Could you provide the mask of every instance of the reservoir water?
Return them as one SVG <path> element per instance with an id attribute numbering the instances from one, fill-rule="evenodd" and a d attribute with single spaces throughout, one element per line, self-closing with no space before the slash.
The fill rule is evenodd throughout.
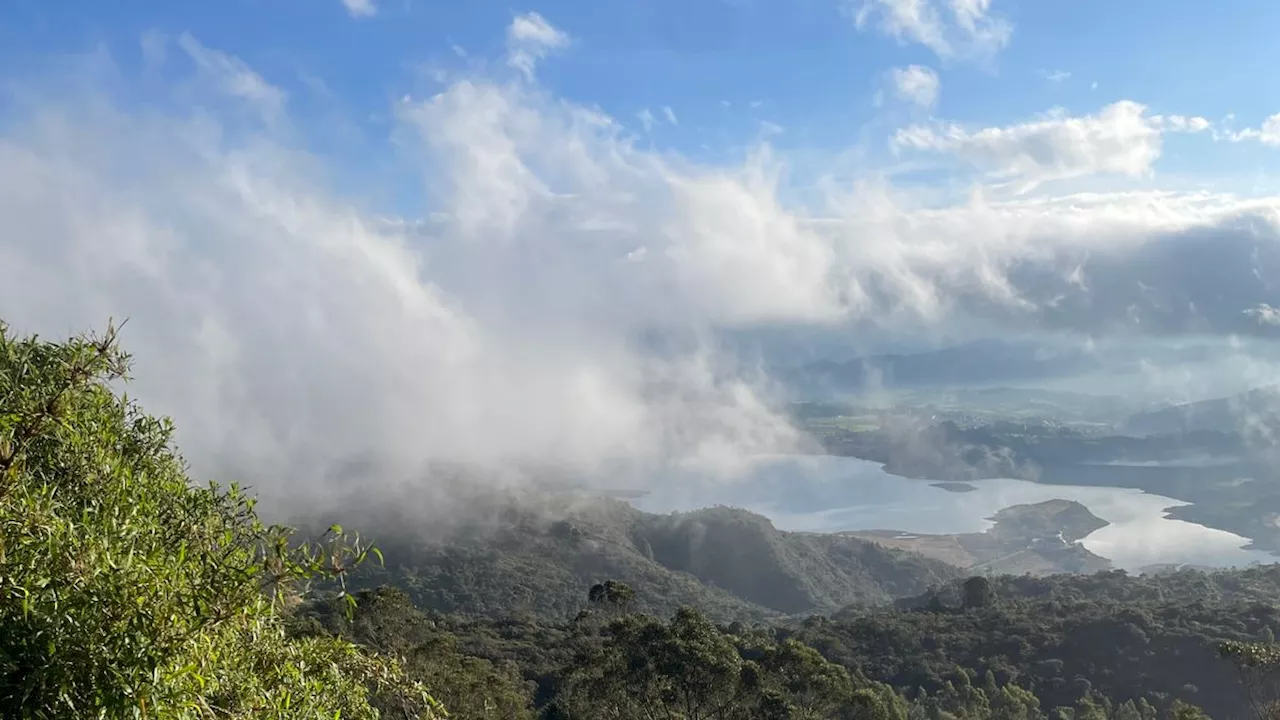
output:
<path id="1" fill-rule="evenodd" d="M 831 532 L 875 529 L 934 534 L 981 532 L 991 526 L 989 518 L 1002 508 L 1054 499 L 1076 500 L 1109 524 L 1081 541 L 1091 551 L 1112 561 L 1117 567 L 1132 571 L 1151 564 L 1180 563 L 1226 567 L 1275 562 L 1279 559 L 1265 552 L 1243 549 L 1249 540 L 1231 533 L 1166 517 L 1165 510 L 1186 502 L 1125 488 L 1040 484 L 1011 478 L 968 481 L 973 490 L 961 493 L 935 486 L 932 481 L 908 479 L 886 473 L 877 463 L 855 458 L 828 456 L 773 456 L 756 458 L 734 476 L 713 481 L 691 474 L 672 474 L 632 503 L 649 512 L 686 511 L 716 505 L 741 507 L 766 516 L 782 530 Z"/>

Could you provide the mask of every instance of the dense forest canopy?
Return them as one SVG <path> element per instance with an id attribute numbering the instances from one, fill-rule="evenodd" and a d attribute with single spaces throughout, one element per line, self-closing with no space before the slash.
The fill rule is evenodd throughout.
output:
<path id="1" fill-rule="evenodd" d="M 256 516 L 252 500 L 236 489 L 192 483 L 171 446 L 172 424 L 149 415 L 114 390 L 113 383 L 125 377 L 129 360 L 116 345 L 115 331 L 62 343 L 14 337 L 0 324 L 0 716 L 8 718 L 222 718 L 378 718 L 375 703 L 393 705 L 416 717 L 432 717 L 439 706 L 422 685 L 409 679 L 400 663 L 329 636 L 292 637 L 284 620 L 307 578 L 339 578 L 348 564 L 365 559 L 367 549 L 337 529 L 318 544 L 292 542 L 287 529 L 265 526 Z"/>
<path id="2" fill-rule="evenodd" d="M 683 719 L 1070 720 L 1273 716 L 1277 703 L 1280 567 L 1130 577 L 1121 571 L 1085 576 L 967 578 L 953 568 L 868 543 L 782 534 L 755 516 L 724 508 L 690 518 L 649 516 L 606 502 L 604 514 L 536 521 L 516 512 L 509 534 L 442 548 L 404 542 L 377 549 L 339 527 L 305 537 L 259 520 L 252 500 L 237 489 L 193 481 L 172 445 L 172 424 L 148 415 L 118 390 L 129 366 L 113 331 L 59 342 L 14 336 L 0 324 L 0 716 L 19 718 L 366 718 L 387 717 Z M 519 580 L 522 572 L 541 573 L 542 606 L 470 601 Z M 607 563 L 583 549 L 625 539 L 626 551 Z M 843 596 L 850 605 L 828 615 L 785 612 L 812 610 Z M 661 596 L 672 587 L 691 588 L 682 607 Z M 696 530 L 703 551 L 690 555 L 689 533 Z M 625 582 L 607 573 L 639 567 Z"/>

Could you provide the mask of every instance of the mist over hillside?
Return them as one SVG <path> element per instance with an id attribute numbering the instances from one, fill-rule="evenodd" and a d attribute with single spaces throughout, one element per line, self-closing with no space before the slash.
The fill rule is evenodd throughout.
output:
<path id="1" fill-rule="evenodd" d="M 446 63 L 430 83 L 399 86 L 379 128 L 359 133 L 361 146 L 377 149 L 402 189 L 348 183 L 330 145 L 313 140 L 313 99 L 283 78 L 191 33 L 149 33 L 140 58 L 120 48 L 37 63 L 8 87 L 11 111 L 0 142 L 5 233 L 0 260 L 10 273 L 0 295 L 14 328 L 58 335 L 120 317 L 137 363 L 136 396 L 180 419 L 186 456 L 206 474 L 246 480 L 271 504 L 341 493 L 354 465 L 371 459 L 381 470 L 362 487 L 426 484 L 440 462 L 509 475 L 551 466 L 584 476 L 628 472 L 631 485 L 663 467 L 697 465 L 715 477 L 745 453 L 804 450 L 806 436 L 782 411 L 791 378 L 767 358 L 794 357 L 811 390 L 1047 380 L 1117 369 L 1115 356 L 1094 353 L 1111 338 L 1136 335 L 1125 364 L 1143 369 L 1131 389 L 1196 395 L 1203 378 L 1184 374 L 1185 358 L 1160 349 L 1171 337 L 1209 338 L 1208 376 L 1261 379 L 1274 369 L 1270 279 L 1280 270 L 1274 200 L 1176 192 L 983 194 L 928 206 L 920 190 L 867 176 L 835 191 L 818 174 L 782 179 L 791 162 L 787 148 L 762 138 L 726 161 L 652 149 L 635 124 L 542 82 L 541 68 L 575 52 L 571 36 L 540 15 L 541 34 L 510 36 L 491 64 Z M 1139 116 L 1158 138 L 1165 122 Z M 860 333 L 876 348 L 869 356 L 858 350 Z M 842 342 L 853 354 L 827 361 Z M 1007 340 L 1024 332 L 1047 343 Z"/>
<path id="2" fill-rule="evenodd" d="M 1272 720 L 1280 715 L 1280 195 L 1280 116 L 1269 87 L 1280 4 L 1019 3 L 1014 0 L 647 0 L 643 3 L 357 0 L 92 3 L 0 2 L 0 718 L 652 720 Z"/>
<path id="3" fill-rule="evenodd" d="M 1280 360 L 1270 278 L 1280 272 L 1280 207 L 1272 197 L 1143 189 L 1095 192 L 1037 176 L 1044 168 L 1018 165 L 1022 189 L 995 185 L 964 195 L 918 186 L 874 163 L 840 183 L 836 167 L 809 168 L 795 148 L 766 134 L 720 157 L 652 144 L 657 114 L 640 123 L 565 91 L 542 73 L 585 49 L 552 19 L 530 11 L 496 25 L 488 63 L 458 54 L 423 80 L 392 79 L 379 122 L 341 135 L 382 164 L 359 176 L 316 119 L 317 90 L 190 32 L 149 29 L 140 50 L 109 46 L 94 54 L 51 54 L 8 85 L 11 112 L 0 136 L 0 214 L 8 226 L 0 263 L 11 272 L 0 296 L 14 330 L 59 336 L 121 317 L 137 375 L 129 393 L 180 422 L 178 441 L 197 475 L 244 482 L 270 518 L 302 523 L 351 512 L 362 526 L 486 530 L 503 524 L 480 497 L 514 493 L 529 510 L 554 518 L 563 487 L 638 498 L 678 481 L 746 505 L 759 457 L 831 454 L 872 460 L 898 476 L 950 482 L 998 478 L 1135 489 L 1188 504 L 1170 512 L 1268 549 L 1278 542 L 1270 522 L 1273 397 L 1253 390 L 1273 383 Z M 1136 122 L 1155 140 L 1148 169 L 1177 122 L 1117 101 L 1088 122 Z M 1190 462 L 1201 456 L 1233 463 L 1203 481 L 1144 465 Z M 933 130 L 914 123 L 892 136 L 895 148 L 912 147 Z M 786 607 L 825 606 L 828 590 L 809 590 Z M 336 125 L 355 122 L 352 108 L 328 104 Z M 1215 400 L 1247 392 L 1251 400 L 1224 408 Z M 807 488 L 807 498 L 849 496 Z"/>
<path id="4" fill-rule="evenodd" d="M 51 53 L 8 84 L 9 111 L 0 141 L 0 216 L 6 222 L 0 302 L 15 330 L 59 336 L 121 317 L 137 375 L 129 393 L 180 422 L 178 441 L 196 474 L 246 483 L 268 517 L 301 523 L 350 511 L 367 527 L 432 526 L 443 532 L 497 526 L 485 493 L 515 493 L 530 511 L 554 516 L 561 487 L 640 497 L 678 481 L 745 505 L 759 457 L 832 454 L 874 461 L 900 477 L 950 482 L 1015 479 L 1077 487 L 1115 486 L 1187 503 L 1171 513 L 1271 549 L 1275 398 L 1265 392 L 1280 368 L 1272 279 L 1280 273 L 1280 206 L 1272 196 L 1138 188 L 1103 192 L 1045 176 L 1039 161 L 1014 165 L 1009 181 L 966 194 L 921 186 L 872 161 L 852 178 L 805 164 L 796 148 L 765 134 L 720 157 L 652 143 L 657 114 L 641 122 L 565 90 L 542 73 L 586 50 L 552 18 L 526 11 L 495 25 L 487 62 L 459 53 L 423 79 L 391 78 L 378 122 L 340 135 L 381 164 L 360 175 L 315 113 L 319 90 L 190 32 L 148 29 L 141 46 L 106 46 L 94 54 Z M 1087 123 L 1136 123 L 1153 143 L 1139 171 L 1154 168 L 1163 141 L 1191 125 L 1119 100 L 1087 118 Z M 895 151 L 929 150 L 930 126 L 912 122 L 891 134 Z M 1203 458 L 1227 465 L 1198 474 L 1147 468 Z M 826 604 L 826 590 L 804 590 L 787 608 Z M 335 125 L 355 122 L 354 109 L 327 104 Z"/>

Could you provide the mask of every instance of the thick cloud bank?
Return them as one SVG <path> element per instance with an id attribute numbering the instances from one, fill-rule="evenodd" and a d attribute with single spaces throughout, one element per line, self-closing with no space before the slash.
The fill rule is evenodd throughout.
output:
<path id="1" fill-rule="evenodd" d="M 869 178 L 849 188 L 815 181 L 806 211 L 780 200 L 785 157 L 761 145 L 736 167 L 711 167 L 639 147 L 630 130 L 597 109 L 552 96 L 536 82 L 536 63 L 570 42 L 541 19 L 526 19 L 499 71 L 450 77 L 438 92 L 397 102 L 388 149 L 418 172 L 425 190 L 415 217 L 385 217 L 342 188 L 343 168 L 309 146 L 289 96 L 243 63 L 189 37 L 149 40 L 151 60 L 166 67 L 162 99 L 143 103 L 130 93 L 91 90 L 103 74 L 131 89 L 102 56 L 78 62 L 72 77 L 20 86 L 0 135 L 0 314 L 18 330 L 62 336 L 128 317 L 124 341 L 137 358 L 135 395 L 178 421 L 183 447 L 199 473 L 245 478 L 267 494 L 317 491 L 350 482 L 350 468 L 376 458 L 381 482 L 415 482 L 431 462 L 499 469 L 536 467 L 592 473 L 675 464 L 729 468 L 746 453 L 791 449 L 801 440 L 776 410 L 769 379 L 720 348 L 718 332 L 751 327 L 869 322 L 883 329 L 938 327 L 978 317 L 1010 329 L 1277 334 L 1277 201 L 1164 193 L 970 199 L 948 207 L 923 207 L 909 191 Z"/>

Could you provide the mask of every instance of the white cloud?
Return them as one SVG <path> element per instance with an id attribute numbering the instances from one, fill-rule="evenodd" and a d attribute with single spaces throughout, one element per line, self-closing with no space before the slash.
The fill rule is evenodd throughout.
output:
<path id="1" fill-rule="evenodd" d="M 1235 142 L 1255 140 L 1265 145 L 1273 147 L 1280 146 L 1280 112 L 1267 118 L 1259 128 L 1247 128 L 1243 130 L 1228 134 L 1228 139 Z"/>
<path id="2" fill-rule="evenodd" d="M 375 16 L 377 9 L 373 0 L 342 0 L 342 3 L 352 17 L 362 18 Z"/>
<path id="3" fill-rule="evenodd" d="M 1161 152 L 1161 123 L 1146 114 L 1146 107 L 1131 101 L 1121 101 L 1104 107 L 1098 114 L 1072 117 L 1059 110 L 1027 123 L 971 131 L 955 125 L 910 127 L 898 131 L 893 140 L 894 147 L 951 154 L 999 179 L 1018 179 L 1034 183 L 1047 180 L 1072 178 L 1101 173 L 1140 176 L 1148 173 Z"/>
<path id="4" fill-rule="evenodd" d="M 1041 71 L 1041 73 L 1050 83 L 1060 83 L 1065 81 L 1071 77 L 1072 73 L 1068 71 L 1059 70 L 1051 71 Z"/>
<path id="5" fill-rule="evenodd" d="M 660 121 L 647 107 L 641 111 L 638 116 L 646 132 L 650 132 L 654 126 L 660 124 Z M 663 119 L 669 124 L 674 126 L 679 124 L 676 116 L 673 110 L 668 106 L 663 106 L 661 109 Z"/>
<path id="6" fill-rule="evenodd" d="M 897 97 L 902 100 L 927 108 L 931 107 L 936 103 L 940 87 L 940 81 L 937 74 L 932 69 L 918 65 L 911 65 L 904 68 L 893 68 L 890 72 L 890 77 Z"/>
<path id="7" fill-rule="evenodd" d="M 637 116 L 640 121 L 645 132 L 647 133 L 651 131 L 657 120 L 648 108 L 644 108 Z"/>
<path id="8" fill-rule="evenodd" d="M 1266 303 L 1262 303 L 1255 307 L 1244 311 L 1245 314 L 1255 319 L 1259 324 L 1275 326 L 1280 326 L 1280 308 L 1274 307 Z"/>
<path id="9" fill-rule="evenodd" d="M 244 62 L 232 56 L 205 47 L 189 34 L 184 33 L 176 39 L 179 46 L 200 69 L 205 77 L 217 84 L 222 92 L 255 105 L 264 115 L 273 118 L 283 114 L 286 97 L 284 92 L 268 82 Z M 157 53 L 153 37 L 151 53 Z"/>
<path id="10" fill-rule="evenodd" d="M 762 120 L 759 124 L 759 137 L 763 139 L 768 137 L 782 134 L 786 131 L 785 127 L 772 121 Z"/>
<path id="11" fill-rule="evenodd" d="M 150 30 L 143 33 L 139 43 L 143 58 L 144 66 L 149 69 L 154 69 L 161 66 L 167 62 L 170 39 L 168 35 L 156 30 Z"/>
<path id="12" fill-rule="evenodd" d="M 566 33 L 553 26 L 535 11 L 525 14 L 516 16 L 508 28 L 507 36 L 508 64 L 529 78 L 533 76 L 537 63 L 554 51 L 562 49 L 569 45 L 570 39 Z"/>
<path id="13" fill-rule="evenodd" d="M 0 131 L 0 212 L 11 231 L 0 244 L 0 265 L 32 282 L 0 284 L 0 303 L 15 328 L 61 333 L 99 326 L 110 316 L 131 318 L 125 340 L 138 359 L 136 393 L 155 411 L 174 414 L 183 430 L 180 441 L 200 473 L 241 478 L 268 492 L 302 481 L 318 495 L 351 463 L 370 456 L 386 466 L 386 480 L 412 478 L 426 460 L 482 467 L 549 467 L 599 473 L 606 463 L 723 462 L 747 449 L 788 448 L 798 436 L 764 399 L 767 385 L 717 352 L 704 336 L 715 326 L 794 318 L 823 319 L 841 312 L 827 279 L 829 247 L 774 201 L 768 158 L 741 168 L 679 168 L 632 147 L 616 123 L 595 110 L 545 97 L 540 90 L 477 78 L 399 108 L 400 127 L 421 140 L 409 143 L 433 190 L 424 220 L 387 222 L 323 187 L 320 159 L 292 149 L 293 132 L 231 122 L 218 96 L 191 96 L 184 82 L 181 100 L 199 102 L 208 116 L 151 114 L 98 97 L 47 97 L 39 113 Z M 217 64 L 200 67 L 219 78 Z"/>
<path id="14" fill-rule="evenodd" d="M 1280 201 L 1155 192 L 989 200 L 979 195 L 951 206 L 873 181 L 810 188 L 801 204 L 780 188 L 787 161 L 760 146 L 742 163 L 706 166 L 670 151 L 644 151 L 614 119 L 530 84 L 478 76 L 455 80 L 435 96 L 397 104 L 398 140 L 385 148 L 419 169 L 428 189 L 418 218 L 384 218 L 323 182 L 340 168 L 300 146 L 288 116 L 247 129 L 226 101 L 227 67 L 243 75 L 244 64 L 222 55 L 174 90 L 181 104 L 117 102 L 88 80 L 71 96 L 58 94 L 69 84 L 26 77 L 33 110 L 0 128 L 0 268 L 0 304 L 15 330 L 60 335 L 128 316 L 124 340 L 137 359 L 135 394 L 150 410 L 175 416 L 181 446 L 199 474 L 246 480 L 271 498 L 308 496 L 376 481 L 424 486 L 423 463 L 582 471 L 622 483 L 626 470 L 684 463 L 723 465 L 754 452 L 793 448 L 798 436 L 771 404 L 770 383 L 715 341 L 721 332 L 769 324 L 816 325 L 861 320 L 887 327 L 957 327 L 963 317 L 993 320 L 1011 331 L 1062 326 L 1096 332 L 1188 327 L 1195 320 L 1168 312 L 1193 298 L 1211 329 L 1266 330 L 1244 312 L 1276 296 L 1266 279 L 1280 274 Z M 1079 167 L 1083 159 L 1039 160 L 1041 148 L 1060 145 L 1060 131 L 1006 131 L 1021 139 L 980 142 L 960 134 L 953 149 L 1005 159 L 994 164 Z M 361 478 L 358 464 L 376 459 L 376 478 Z M 1085 145 L 1107 146 L 1081 129 Z"/>
<path id="15" fill-rule="evenodd" d="M 1171 115 L 1167 116 L 1158 115 L 1151 117 L 1151 122 L 1157 127 L 1170 132 L 1189 133 L 1200 133 L 1211 129 L 1212 123 L 1205 118 L 1196 116 Z"/>
<path id="16" fill-rule="evenodd" d="M 982 60 L 993 56 L 1007 45 L 1012 35 L 1012 23 L 990 13 L 990 0 L 874 0 L 847 0 L 845 7 L 852 15 L 856 26 L 862 30 L 873 23 L 882 32 L 903 42 L 914 42 L 925 46 L 942 59 L 967 59 Z"/>

